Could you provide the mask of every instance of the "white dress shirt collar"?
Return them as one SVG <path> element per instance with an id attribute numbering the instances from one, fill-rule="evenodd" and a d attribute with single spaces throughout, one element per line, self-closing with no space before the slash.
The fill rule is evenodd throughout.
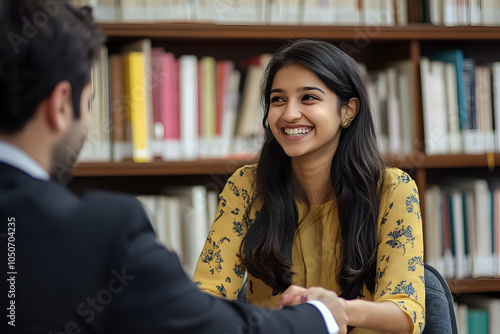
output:
<path id="1" fill-rule="evenodd" d="M 15 146 L 0 140 L 0 162 L 7 164 L 16 168 L 28 174 L 34 178 L 44 180 L 49 180 L 50 177 L 47 171 L 36 161 L 32 157 L 22 150 Z"/>

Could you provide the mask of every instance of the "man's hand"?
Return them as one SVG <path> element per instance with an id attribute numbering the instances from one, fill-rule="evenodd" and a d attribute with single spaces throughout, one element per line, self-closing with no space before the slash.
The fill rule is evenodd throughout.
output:
<path id="1" fill-rule="evenodd" d="M 347 308 L 347 302 L 342 298 L 338 297 L 336 293 L 332 291 L 319 287 L 312 287 L 307 289 L 292 284 L 284 293 L 280 302 L 277 307 L 296 305 L 306 302 L 309 300 L 318 300 L 328 307 L 339 327 L 339 334 L 347 334 L 347 329 L 348 319 L 346 310 Z"/>

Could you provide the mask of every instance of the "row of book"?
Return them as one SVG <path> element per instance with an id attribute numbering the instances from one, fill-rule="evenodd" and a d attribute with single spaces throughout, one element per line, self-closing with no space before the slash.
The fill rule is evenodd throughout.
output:
<path id="1" fill-rule="evenodd" d="M 427 154 L 442 154 L 455 153 L 478 154 L 489 152 L 500 152 L 500 61 L 486 64 L 476 64 L 474 59 L 464 58 L 462 50 L 448 50 L 426 57 L 422 57 L 420 63 L 421 84 L 424 125 L 425 150 Z"/>
<path id="2" fill-rule="evenodd" d="M 95 64 L 94 75 L 95 98 L 93 102 L 93 125 L 80 161 L 120 161 L 131 158 L 138 162 L 148 162 L 157 157 L 167 161 L 225 157 L 237 153 L 257 153 L 262 141 L 261 111 L 259 88 L 263 72 L 270 55 L 265 54 L 250 58 L 236 65 L 231 61 L 206 56 L 199 59 L 193 55 L 182 55 L 178 58 L 161 48 L 151 48 L 151 40 L 145 39 L 122 46 L 121 53 L 108 55 L 106 47 L 102 48 L 100 61 Z M 426 154 L 481 154 L 487 152 L 500 152 L 500 62 L 476 65 L 474 59 L 464 58 L 462 50 L 450 50 L 420 58 L 420 78 L 424 127 L 424 145 Z M 389 154 L 407 154 L 415 151 L 418 143 L 415 125 L 418 112 L 415 93 L 416 74 L 410 59 L 390 64 L 386 69 L 369 71 L 368 86 L 380 151 Z"/>
<path id="3" fill-rule="evenodd" d="M 382 153 L 387 154 L 408 154 L 416 150 L 417 145 L 415 124 L 417 111 L 416 112 L 415 81 L 415 72 L 412 64 L 410 60 L 404 60 L 395 63 L 382 70 L 370 71 L 367 85 L 373 112 L 373 117 L 379 148 Z"/>
<path id="4" fill-rule="evenodd" d="M 423 6 L 423 21 L 436 25 L 452 26 L 463 25 L 500 25 L 500 1 L 496 0 L 425 0 Z"/>
<path id="5" fill-rule="evenodd" d="M 193 22 L 212 22 L 222 24 L 269 24 L 342 25 L 382 25 L 391 26 L 408 24 L 408 2 L 401 0 L 213 0 L 73 0 L 78 5 L 88 5 L 93 6 L 96 19 L 100 21 L 170 21 Z"/>
<path id="6" fill-rule="evenodd" d="M 445 179 L 441 185 L 428 184 L 425 194 L 425 243 L 426 261 L 448 278 L 485 277 L 500 276 L 500 180 L 470 179 Z"/>
<path id="7" fill-rule="evenodd" d="M 162 195 L 141 195 L 137 197 L 142 204 L 149 217 L 156 234 L 158 242 L 177 253 L 186 272 L 192 277 L 199 257 L 206 241 L 210 227 L 216 214 L 218 203 L 218 192 L 206 189 L 208 188 L 199 184 L 195 186 L 189 186 L 169 187 L 165 188 Z"/>
<path id="8" fill-rule="evenodd" d="M 132 158 L 137 162 L 148 162 L 157 157 L 166 161 L 224 157 L 234 153 L 256 153 L 259 149 L 262 141 L 261 110 L 259 103 L 259 85 L 268 55 L 257 56 L 248 61 L 242 74 L 231 61 L 216 61 L 212 56 L 199 59 L 193 55 L 183 55 L 178 58 L 160 48 L 151 48 L 151 40 L 145 39 L 122 46 L 121 53 L 109 55 L 106 47 L 102 48 L 99 61 L 93 66 L 95 95 L 92 105 L 92 124 L 88 139 L 82 151 L 80 161 L 90 162 L 119 161 Z"/>
<path id="9" fill-rule="evenodd" d="M 500 299 L 478 295 L 470 295 L 468 296 L 461 296 L 460 303 L 455 303 L 455 312 L 457 323 L 458 334 L 496 334 L 500 333 L 500 318 L 497 316 L 500 315 Z"/>

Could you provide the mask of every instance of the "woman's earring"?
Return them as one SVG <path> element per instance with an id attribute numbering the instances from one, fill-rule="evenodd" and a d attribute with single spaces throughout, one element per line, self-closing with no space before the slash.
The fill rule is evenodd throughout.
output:
<path id="1" fill-rule="evenodd" d="M 344 118 L 342 119 L 340 124 L 343 129 L 344 127 L 344 129 L 349 127 L 351 123 L 351 120 L 348 118 Z"/>

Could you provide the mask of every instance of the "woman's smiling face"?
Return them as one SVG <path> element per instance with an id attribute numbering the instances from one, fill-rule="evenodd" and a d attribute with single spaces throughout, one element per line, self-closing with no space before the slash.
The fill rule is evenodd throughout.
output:
<path id="1" fill-rule="evenodd" d="M 268 116 L 268 122 L 274 136 L 287 155 L 293 158 L 304 157 L 311 159 L 318 157 L 324 158 L 325 154 L 333 157 L 337 148 L 341 131 L 340 124 L 341 118 L 338 111 L 339 106 L 337 95 L 320 80 L 314 72 L 300 65 L 292 64 L 283 67 L 276 73 L 272 85 L 270 96 L 270 104 Z"/>

